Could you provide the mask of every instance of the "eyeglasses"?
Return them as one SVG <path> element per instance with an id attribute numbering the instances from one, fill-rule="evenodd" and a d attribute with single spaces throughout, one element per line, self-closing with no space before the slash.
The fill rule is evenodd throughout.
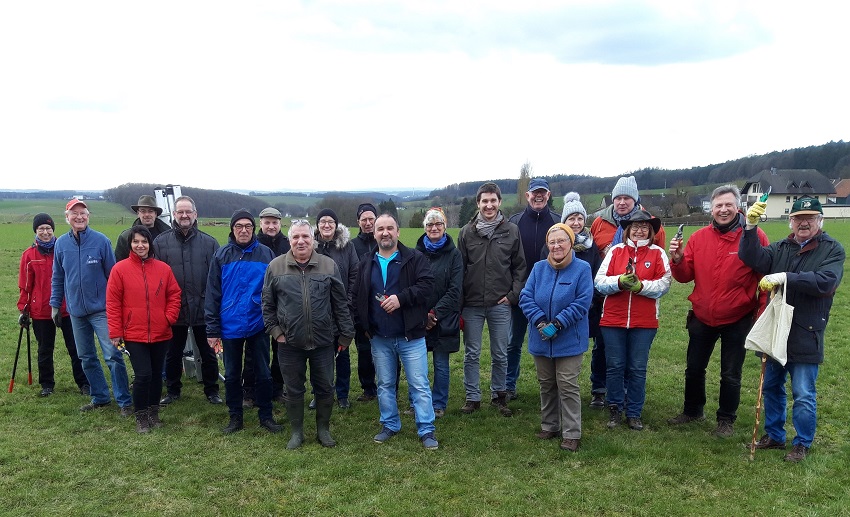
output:
<path id="1" fill-rule="evenodd" d="M 434 228 L 442 228 L 446 225 L 442 222 L 435 222 L 431 223 L 426 223 L 425 227 L 429 229 Z"/>
<path id="2" fill-rule="evenodd" d="M 45 226 L 41 226 L 36 229 L 37 232 L 45 232 L 52 231 L 53 229 L 51 226 L 47 225 Z"/>
<path id="3" fill-rule="evenodd" d="M 800 222 L 804 221 L 811 222 L 815 221 L 819 216 L 815 215 L 791 215 L 790 219 L 795 221 Z"/>
<path id="4" fill-rule="evenodd" d="M 235 231 L 252 231 L 255 225 L 251 224 L 235 224 L 233 227 Z"/>
<path id="5" fill-rule="evenodd" d="M 647 224 L 642 224 L 634 223 L 630 226 L 633 230 L 644 231 L 648 231 L 651 227 L 651 226 Z"/>
<path id="6" fill-rule="evenodd" d="M 327 220 L 323 219 L 318 222 L 318 224 L 321 226 L 331 226 L 336 224 L 334 220 L 333 219 L 329 219 Z"/>
<path id="7" fill-rule="evenodd" d="M 547 243 L 549 247 L 553 247 L 559 245 L 563 246 L 567 244 L 569 241 L 568 239 L 559 239 L 552 241 L 548 241 L 548 243 Z"/>

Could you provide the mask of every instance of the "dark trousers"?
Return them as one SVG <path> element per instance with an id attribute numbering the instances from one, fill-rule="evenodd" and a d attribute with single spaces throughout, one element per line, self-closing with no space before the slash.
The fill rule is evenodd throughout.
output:
<path id="1" fill-rule="evenodd" d="M 157 405 L 162 395 L 162 377 L 161 373 L 170 341 L 166 341 L 151 343 L 128 342 L 125 343 L 135 375 L 132 390 L 133 403 L 136 411 L 142 411 L 147 409 L 152 405 Z"/>
<path id="2" fill-rule="evenodd" d="M 358 377 L 364 394 L 370 396 L 377 396 L 377 386 L 375 381 L 376 375 L 371 350 L 371 345 L 369 340 L 362 332 L 358 331 L 355 338 L 355 342 L 358 353 Z"/>
<path id="3" fill-rule="evenodd" d="M 308 361 L 310 369 L 310 381 L 314 395 L 317 401 L 331 399 L 333 394 L 334 354 L 335 346 L 324 346 L 308 350 L 296 347 L 286 343 L 278 343 L 281 371 L 287 390 L 287 400 L 295 402 L 304 400 L 307 367 Z"/>
<path id="4" fill-rule="evenodd" d="M 271 377 L 269 369 L 269 355 L 268 336 L 262 331 L 246 338 L 232 338 L 222 339 L 225 369 L 225 400 L 228 407 L 229 415 L 241 418 L 243 414 L 243 394 L 241 384 L 241 373 L 243 362 L 243 353 L 253 357 L 256 384 L 255 389 L 256 403 L 258 410 L 258 417 L 261 422 L 272 418 L 271 387 Z"/>
<path id="5" fill-rule="evenodd" d="M 604 395 L 606 392 L 606 382 L 607 370 L 604 339 L 600 331 L 599 335 L 593 338 L 594 342 L 591 355 L 590 370 L 591 392 L 594 394 L 600 394 Z"/>
<path id="6" fill-rule="evenodd" d="M 335 361 L 336 371 L 335 389 L 337 397 L 337 400 L 347 399 L 349 395 L 351 370 L 350 355 L 349 349 L 348 347 L 337 353 Z M 334 349 L 336 347 L 330 347 Z"/>
<path id="7" fill-rule="evenodd" d="M 690 338 L 687 353 L 687 363 L 685 375 L 685 387 L 684 414 L 691 416 L 702 415 L 706 401 L 705 372 L 717 340 L 721 341 L 719 407 L 716 413 L 717 419 L 726 419 L 734 422 L 740 398 L 742 367 L 745 357 L 744 343 L 747 335 L 753 324 L 753 314 L 749 313 L 737 322 L 721 326 L 713 327 L 705 324 L 688 311 L 687 327 Z"/>
<path id="8" fill-rule="evenodd" d="M 167 392 L 172 395 L 180 395 L 182 388 L 181 376 L 183 371 L 183 353 L 188 335 L 188 326 L 182 325 L 176 325 L 172 327 L 173 336 L 169 344 L 165 360 L 165 369 Z M 200 356 L 202 376 L 205 395 L 218 394 L 218 362 L 214 352 L 207 342 L 206 326 L 202 325 L 191 326 Z"/>
<path id="9" fill-rule="evenodd" d="M 242 372 L 242 381 L 243 397 L 246 399 L 254 399 L 255 387 L 255 376 L 252 354 L 245 354 L 244 365 Z M 270 342 L 271 350 L 271 359 L 270 368 L 273 387 L 272 397 L 275 398 L 281 394 L 284 386 L 280 368 L 278 350 L 272 338 Z"/>
<path id="10" fill-rule="evenodd" d="M 55 388 L 54 367 L 54 353 L 56 334 L 56 327 L 52 320 L 40 320 L 31 320 L 33 333 L 38 345 L 37 353 L 38 383 L 44 388 Z M 61 329 L 66 348 L 70 357 L 73 375 L 75 382 L 80 389 L 86 386 L 88 382 L 78 356 L 70 317 L 63 317 Z"/>

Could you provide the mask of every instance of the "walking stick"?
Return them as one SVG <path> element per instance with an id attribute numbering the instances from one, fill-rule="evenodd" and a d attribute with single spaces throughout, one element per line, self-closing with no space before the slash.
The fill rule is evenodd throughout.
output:
<path id="1" fill-rule="evenodd" d="M 28 361 L 28 385 L 33 385 L 32 376 L 31 351 L 30 327 L 27 323 L 26 328 L 27 345 Z"/>
<path id="2" fill-rule="evenodd" d="M 8 390 L 8 393 L 12 393 L 14 386 L 14 382 L 18 361 L 22 340 L 23 332 L 24 328 L 21 325 L 19 336 L 17 348 L 10 382 Z"/>
<path id="3" fill-rule="evenodd" d="M 754 461 L 754 455 L 756 448 L 757 435 L 760 422 L 760 414 L 763 392 L 763 386 L 768 354 L 762 353 L 761 360 L 761 370 L 758 389 L 756 412 L 754 425 L 750 450 L 750 461 Z"/>

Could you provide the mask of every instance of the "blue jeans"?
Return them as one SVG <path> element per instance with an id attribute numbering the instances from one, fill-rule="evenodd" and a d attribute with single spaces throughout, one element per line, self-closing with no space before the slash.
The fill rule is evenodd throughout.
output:
<path id="1" fill-rule="evenodd" d="M 222 339 L 223 355 L 225 370 L 225 399 L 230 416 L 243 417 L 241 377 L 243 361 L 243 348 L 246 354 L 252 354 L 255 376 L 255 401 L 258 408 L 258 417 L 260 421 L 272 419 L 272 411 L 271 396 L 272 392 L 271 377 L 269 365 L 270 359 L 270 351 L 268 337 L 263 331 L 244 338 Z"/>
<path id="2" fill-rule="evenodd" d="M 657 331 L 653 328 L 637 328 L 629 329 L 613 327 L 601 327 L 601 331 L 604 338 L 606 350 L 607 376 L 606 382 L 607 392 L 607 402 L 609 406 L 616 406 L 620 410 L 625 412 L 627 418 L 640 418 L 646 395 L 646 374 L 650 348 Z"/>
<path id="3" fill-rule="evenodd" d="M 790 373 L 793 402 L 792 422 L 797 434 L 793 440 L 793 445 L 801 445 L 811 447 L 816 429 L 816 381 L 819 368 L 819 364 L 797 363 L 788 362 L 784 367 L 774 359 L 768 359 L 765 372 L 763 391 L 765 423 L 765 432 L 774 440 L 784 443 L 786 439 L 785 425 L 787 410 L 787 400 L 785 387 L 786 375 Z"/>
<path id="4" fill-rule="evenodd" d="M 106 312 L 104 311 L 82 317 L 71 317 L 71 321 L 78 354 L 84 371 L 89 382 L 93 403 L 100 404 L 111 402 L 109 390 L 95 346 L 94 339 L 96 335 L 106 363 L 111 373 L 112 388 L 116 401 L 120 407 L 132 407 L 132 400 L 129 389 L 128 375 L 122 354 L 111 343 L 108 330 Z"/>
<path id="5" fill-rule="evenodd" d="M 528 328 L 528 322 L 520 307 L 517 305 L 511 307 L 511 332 L 507 350 L 506 390 L 511 391 L 516 391 L 516 387 L 519 376 L 521 359 L 523 346 Z"/>
<path id="6" fill-rule="evenodd" d="M 444 352 L 432 351 L 434 373 L 432 390 L 433 408 L 446 410 L 449 395 L 450 375 L 450 352 Z"/>
<path id="7" fill-rule="evenodd" d="M 465 327 L 463 334 L 465 351 L 464 358 L 464 383 L 467 401 L 481 401 L 480 378 L 480 357 L 484 324 L 486 319 L 489 331 L 491 359 L 491 399 L 498 392 L 506 392 L 507 356 L 507 348 L 510 334 L 511 316 L 511 306 L 504 304 L 499 304 L 489 307 L 465 307 L 462 311 Z"/>
<path id="8" fill-rule="evenodd" d="M 401 360 L 408 383 L 408 390 L 413 404 L 418 434 L 421 437 L 435 430 L 434 422 L 435 418 L 431 391 L 428 379 L 427 349 L 424 337 L 407 341 L 404 337 L 394 338 L 372 337 L 371 342 L 373 359 L 376 371 L 377 391 L 381 423 L 390 430 L 398 433 L 401 429 L 401 422 L 398 409 L 396 389 L 397 373 L 397 361 Z"/>

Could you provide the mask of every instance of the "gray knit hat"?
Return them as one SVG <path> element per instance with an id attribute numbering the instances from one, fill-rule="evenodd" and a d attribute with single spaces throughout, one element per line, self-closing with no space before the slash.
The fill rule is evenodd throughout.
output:
<path id="1" fill-rule="evenodd" d="M 639 193 L 634 176 L 620 177 L 612 191 L 612 200 L 621 195 L 630 197 L 637 202 L 639 201 Z"/>
<path id="2" fill-rule="evenodd" d="M 587 213 L 583 205 L 580 200 L 580 195 L 575 192 L 570 192 L 564 196 L 564 205 L 561 218 L 561 222 L 565 222 L 570 215 L 577 213 L 581 214 L 587 221 Z"/>

